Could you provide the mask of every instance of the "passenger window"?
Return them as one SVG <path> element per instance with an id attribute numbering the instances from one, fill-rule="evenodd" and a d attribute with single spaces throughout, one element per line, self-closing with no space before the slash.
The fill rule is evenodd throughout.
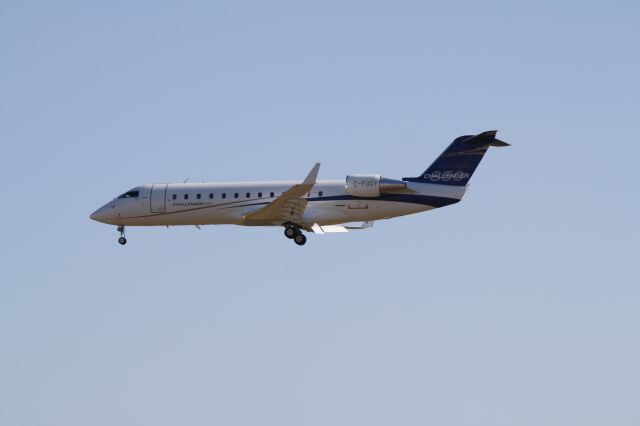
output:
<path id="1" fill-rule="evenodd" d="M 273 198 L 274 196 L 274 192 L 270 192 L 270 197 Z"/>
<path id="2" fill-rule="evenodd" d="M 235 193 L 234 196 L 234 198 L 238 198 L 239 197 L 239 193 Z"/>
<path id="3" fill-rule="evenodd" d="M 184 199 L 187 200 L 188 200 L 189 195 L 188 194 L 184 194 Z"/>
<path id="4" fill-rule="evenodd" d="M 175 194 L 173 194 L 172 197 L 173 200 L 176 200 L 177 199 L 177 195 Z"/>
<path id="5" fill-rule="evenodd" d="M 250 198 L 250 194 L 248 191 L 246 194 L 246 198 Z"/>
<path id="6" fill-rule="evenodd" d="M 213 199 L 214 198 L 214 194 L 213 193 L 209 193 L 209 199 Z"/>
<path id="7" fill-rule="evenodd" d="M 199 192 L 196 197 L 197 199 L 201 199 L 201 195 Z"/>
<path id="8" fill-rule="evenodd" d="M 262 192 L 258 192 L 258 197 L 261 198 L 262 198 Z"/>
<path id="9" fill-rule="evenodd" d="M 320 196 L 318 197 L 322 197 L 323 195 L 323 191 L 319 191 L 318 195 Z"/>
<path id="10" fill-rule="evenodd" d="M 226 199 L 226 193 L 222 193 L 222 198 L 225 199 Z"/>

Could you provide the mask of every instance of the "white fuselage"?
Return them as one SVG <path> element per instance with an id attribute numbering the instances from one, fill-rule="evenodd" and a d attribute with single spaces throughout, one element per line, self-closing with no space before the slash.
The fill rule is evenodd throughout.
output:
<path id="1" fill-rule="evenodd" d="M 274 181 L 270 182 L 203 183 L 149 184 L 140 186 L 107 203 L 91 215 L 92 219 L 108 224 L 132 226 L 158 226 L 223 224 L 252 225 L 244 222 L 243 217 L 249 213 L 266 206 L 299 181 Z M 408 182 L 406 191 L 374 197 L 354 197 L 346 193 L 344 180 L 317 181 L 304 198 L 307 203 L 300 225 L 307 228 L 314 224 L 331 225 L 359 221 L 370 221 L 417 213 L 457 202 L 464 196 L 465 187 L 450 186 L 425 183 Z M 284 221 L 267 225 L 283 225 Z"/>

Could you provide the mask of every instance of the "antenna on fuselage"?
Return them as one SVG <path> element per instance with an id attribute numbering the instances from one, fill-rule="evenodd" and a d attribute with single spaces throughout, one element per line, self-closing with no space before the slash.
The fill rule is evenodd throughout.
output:
<path id="1" fill-rule="evenodd" d="M 187 183 L 188 182 L 190 178 L 189 177 L 187 178 L 183 181 L 183 183 Z"/>

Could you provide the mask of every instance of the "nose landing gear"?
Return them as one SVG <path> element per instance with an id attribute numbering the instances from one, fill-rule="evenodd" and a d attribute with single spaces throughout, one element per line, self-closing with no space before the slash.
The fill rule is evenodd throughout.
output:
<path id="1" fill-rule="evenodd" d="M 127 241 L 125 237 L 125 227 L 122 225 L 121 225 L 117 227 L 117 231 L 120 232 L 120 236 L 121 235 L 118 239 L 118 243 L 121 245 L 125 245 Z"/>

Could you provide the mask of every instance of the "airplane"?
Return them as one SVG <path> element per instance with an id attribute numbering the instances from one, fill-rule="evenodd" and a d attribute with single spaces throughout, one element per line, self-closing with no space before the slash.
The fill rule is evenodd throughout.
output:
<path id="1" fill-rule="evenodd" d="M 227 224 L 250 226 L 271 226 L 284 227 L 284 235 L 302 247 L 307 239 L 303 231 L 320 234 L 358 230 L 371 228 L 374 221 L 423 212 L 457 203 L 463 198 L 470 179 L 489 147 L 502 147 L 510 145 L 496 138 L 497 131 L 488 131 L 475 135 L 457 137 L 423 173 L 416 177 L 406 177 L 401 180 L 389 179 L 377 174 L 352 174 L 341 180 L 317 180 L 320 163 L 316 163 L 303 181 L 276 181 L 223 183 L 156 183 L 137 186 L 105 204 L 90 215 L 90 219 L 115 226 L 120 234 L 118 241 L 120 245 L 126 245 L 125 226 L 166 226 Z M 364 222 L 356 226 L 348 224 Z"/>

